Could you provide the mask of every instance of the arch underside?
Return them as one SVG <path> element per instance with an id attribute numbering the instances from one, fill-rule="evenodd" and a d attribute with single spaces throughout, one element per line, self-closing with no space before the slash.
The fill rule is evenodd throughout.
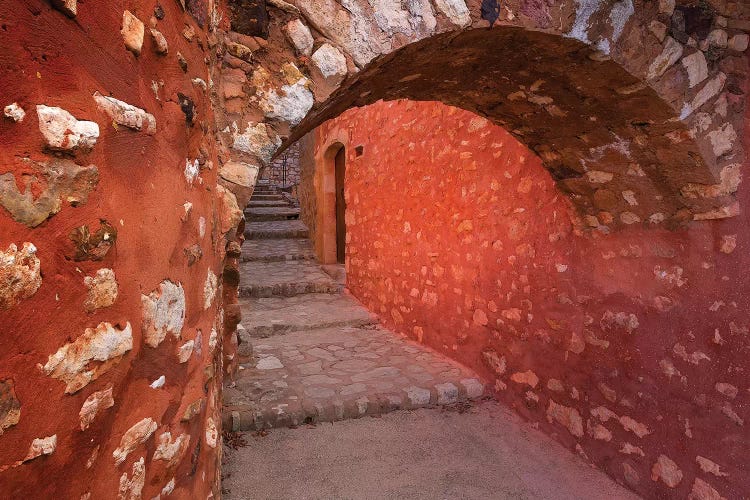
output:
<path id="1" fill-rule="evenodd" d="M 715 185 L 717 181 L 683 122 L 678 119 L 674 110 L 650 88 L 611 60 L 576 40 L 520 28 L 500 27 L 441 34 L 412 44 L 379 58 L 348 80 L 322 105 L 312 110 L 292 132 L 282 148 L 325 121 L 352 107 L 364 106 L 379 100 L 407 99 L 440 102 L 471 111 L 505 128 L 540 157 L 563 192 L 568 194 L 589 225 L 602 228 L 633 224 L 679 224 L 719 205 L 732 202 L 728 198 L 701 200 L 686 198 L 681 194 L 689 185 Z"/>

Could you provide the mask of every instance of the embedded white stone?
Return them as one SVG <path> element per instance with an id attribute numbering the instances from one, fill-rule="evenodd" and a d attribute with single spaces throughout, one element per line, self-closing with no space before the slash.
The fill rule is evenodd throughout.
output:
<path id="1" fill-rule="evenodd" d="M 591 42 L 588 37 L 589 23 L 590 18 L 597 12 L 601 5 L 601 0 L 578 0 L 576 3 L 577 5 L 575 21 L 571 29 L 565 36 L 576 39 L 589 45 Z"/>
<path id="2" fill-rule="evenodd" d="M 692 102 L 684 104 L 681 114 L 680 119 L 686 119 L 687 117 L 721 92 L 724 87 L 727 78 L 725 73 L 719 72 L 715 77 L 708 81 L 694 97 Z"/>
<path id="3" fill-rule="evenodd" d="M 450 21 L 459 26 L 464 27 L 468 26 L 471 22 L 471 18 L 469 10 L 464 0 L 435 0 L 435 4 L 438 9 L 439 10 L 450 19 Z"/>
<path id="4" fill-rule="evenodd" d="M 190 358 L 194 349 L 194 344 L 195 344 L 194 340 L 190 340 L 186 342 L 186 343 L 179 347 L 178 354 L 178 359 L 181 364 L 187 362 Z"/>
<path id="5" fill-rule="evenodd" d="M 164 374 L 150 384 L 151 389 L 158 389 L 164 386 L 166 381 Z"/>
<path id="6" fill-rule="evenodd" d="M 186 159 L 186 163 L 184 173 L 185 178 L 189 185 L 192 185 L 195 179 L 199 176 L 200 168 L 198 160 L 191 161 L 188 159 Z"/>
<path id="7" fill-rule="evenodd" d="M 303 77 L 292 85 L 283 85 L 280 90 L 273 89 L 263 94 L 260 104 L 267 118 L 275 119 L 287 122 L 293 126 L 299 124 L 313 106 L 314 102 L 314 98 L 312 93 L 306 86 L 308 79 Z"/>
<path id="8" fill-rule="evenodd" d="M 708 77 L 708 66 L 704 54 L 700 50 L 682 58 L 682 63 L 688 74 L 689 86 L 691 89 L 703 81 Z"/>
<path id="9" fill-rule="evenodd" d="M 647 79 L 650 80 L 660 77 L 672 66 L 679 60 L 683 53 L 683 46 L 671 37 L 667 37 L 665 45 L 660 55 L 656 57 L 650 66 L 647 75 Z"/>
<path id="10" fill-rule="evenodd" d="M 744 33 L 735 35 L 728 40 L 728 49 L 739 52 L 744 52 L 748 47 L 750 40 L 750 35 Z"/>
<path id="11" fill-rule="evenodd" d="M 0 250 L 0 310 L 8 308 L 14 305 L 21 299 L 29 298 L 37 292 L 43 282 L 40 271 L 40 261 L 36 255 L 37 249 L 32 243 L 25 241 L 20 251 L 15 244 L 11 243 L 6 251 Z"/>
<path id="12" fill-rule="evenodd" d="M 9 118 L 16 122 L 20 122 L 24 119 L 26 112 L 15 102 L 11 104 L 4 107 L 4 115 Z"/>
<path id="13" fill-rule="evenodd" d="M 285 32 L 299 54 L 307 56 L 311 54 L 314 42 L 312 35 L 308 27 L 299 19 L 295 19 L 286 24 Z"/>
<path id="14" fill-rule="evenodd" d="M 50 455 L 56 450 L 57 442 L 57 435 L 53 435 L 43 438 L 35 438 L 32 443 L 23 462 L 28 461 L 43 455 Z"/>
<path id="15" fill-rule="evenodd" d="M 95 328 L 89 328 L 73 342 L 65 344 L 54 354 L 49 356 L 47 362 L 41 369 L 45 374 L 62 381 L 66 383 L 65 393 L 73 394 L 107 371 L 114 364 L 105 362 L 121 357 L 133 348 L 132 330 L 129 321 L 122 330 L 108 323 L 103 321 Z M 100 362 L 94 366 L 93 362 Z"/>
<path id="16" fill-rule="evenodd" d="M 270 130 L 264 123 L 253 124 L 249 121 L 246 130 L 240 134 L 238 126 L 234 122 L 232 125 L 234 141 L 232 147 L 233 149 L 256 156 L 265 166 L 269 163 L 273 155 L 280 146 L 282 142 L 280 138 L 274 134 Z"/>
<path id="17" fill-rule="evenodd" d="M 126 48 L 135 54 L 136 56 L 140 54 L 142 48 L 145 30 L 144 27 L 144 23 L 141 21 L 129 11 L 125 10 L 123 13 L 121 33 Z"/>
<path id="18" fill-rule="evenodd" d="M 210 308 L 212 304 L 216 294 L 218 285 L 218 278 L 209 268 L 204 286 L 204 310 Z"/>
<path id="19" fill-rule="evenodd" d="M 260 167 L 242 162 L 230 161 L 221 166 L 219 170 L 219 175 L 225 180 L 244 187 L 253 188 L 256 183 Z"/>
<path id="20" fill-rule="evenodd" d="M 208 417 L 207 421 L 207 425 L 205 433 L 206 444 L 210 447 L 214 449 L 217 445 L 218 439 L 218 432 L 215 424 L 213 418 Z"/>
<path id="21" fill-rule="evenodd" d="M 119 446 L 113 451 L 112 455 L 115 460 L 115 464 L 119 465 L 124 462 L 128 455 L 139 445 L 147 441 L 157 428 L 157 423 L 152 419 L 147 417 L 141 420 L 129 428 L 122 436 Z"/>
<path id="22" fill-rule="evenodd" d="M 198 222 L 198 227 L 199 235 L 202 239 L 205 235 L 206 229 L 206 219 L 202 216 L 200 216 Z"/>
<path id="23" fill-rule="evenodd" d="M 110 387 L 104 390 L 92 393 L 84 402 L 79 413 L 80 424 L 81 430 L 85 430 L 89 426 L 100 410 L 108 409 L 114 405 L 114 401 L 112 393 L 114 387 Z"/>
<path id="24" fill-rule="evenodd" d="M 314 68 L 327 84 L 334 87 L 339 85 L 346 75 L 347 71 L 346 59 L 342 52 L 328 43 L 324 44 L 314 52 L 311 58 L 314 65 Z"/>
<path id="25" fill-rule="evenodd" d="M 716 156 L 721 156 L 731 151 L 738 137 L 736 131 L 731 123 L 725 123 L 718 129 L 710 132 L 707 134 L 712 145 L 713 151 Z"/>
<path id="26" fill-rule="evenodd" d="M 52 0 L 52 4 L 58 9 L 64 13 L 71 18 L 76 16 L 77 12 L 77 0 Z"/>
<path id="27" fill-rule="evenodd" d="M 97 91 L 93 96 L 100 110 L 104 111 L 115 123 L 139 131 L 143 130 L 150 135 L 156 134 L 156 121 L 154 116 L 139 108 L 114 98 L 102 95 Z"/>
<path id="28" fill-rule="evenodd" d="M 182 285 L 166 280 L 161 282 L 157 290 L 152 292 L 147 296 L 141 295 L 142 304 L 144 341 L 151 347 L 156 348 L 164 339 L 167 333 L 171 333 L 174 337 L 179 338 L 185 320 L 185 295 Z"/>
<path id="29" fill-rule="evenodd" d="M 78 149 L 87 151 L 93 148 L 99 136 L 99 127 L 97 123 L 90 121 L 80 121 L 68 112 L 61 108 L 42 105 L 37 105 L 36 108 L 39 121 L 39 128 L 46 141 L 47 145 L 52 149 L 70 151 Z"/>

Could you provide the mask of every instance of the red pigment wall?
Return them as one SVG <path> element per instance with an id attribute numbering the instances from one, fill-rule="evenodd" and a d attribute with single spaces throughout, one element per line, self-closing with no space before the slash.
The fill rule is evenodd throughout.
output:
<path id="1" fill-rule="evenodd" d="M 210 82 L 205 2 L 193 2 L 194 17 L 174 1 L 160 1 L 159 21 L 154 17 L 157 0 L 78 2 L 76 17 L 70 17 L 43 0 L 0 2 L 0 108 L 15 102 L 27 113 L 22 122 L 0 115 L 0 261 L 0 386 L 0 498 L 151 498 L 171 494 L 170 498 L 205 498 L 218 495 L 220 350 L 221 346 L 220 275 L 225 243 L 218 223 L 226 220 L 223 191 L 216 188 L 216 148 L 210 131 L 214 119 L 204 82 Z M 52 151 L 41 134 L 36 105 L 59 106 L 78 119 L 97 122 L 100 134 L 92 150 Z M 129 128 L 98 108 L 93 96 L 96 91 L 152 113 L 156 124 L 154 135 Z M 145 23 L 144 45 L 138 57 L 126 48 L 121 31 L 125 9 Z M 92 164 L 97 172 L 56 181 L 55 167 L 66 173 Z M 158 54 L 148 26 L 156 26 L 168 43 L 168 54 Z M 35 226 L 23 214 L 56 206 Z M 20 249 L 26 241 L 28 253 L 13 261 L 12 244 Z M 186 162 L 197 169 L 195 178 L 186 175 Z"/>
<path id="2" fill-rule="evenodd" d="M 316 130 L 316 148 L 324 148 L 336 138 L 347 136 L 347 280 L 352 293 L 380 316 L 384 323 L 478 370 L 496 390 L 497 396 L 557 440 L 599 466 L 617 480 L 649 498 L 713 498 L 715 492 L 726 498 L 750 497 L 750 475 L 747 469 L 750 418 L 748 276 L 750 186 L 743 184 L 739 193 L 744 215 L 723 221 L 691 224 L 676 232 L 638 227 L 608 235 L 580 229 L 566 196 L 559 192 L 538 158 L 502 129 L 470 113 L 440 104 L 402 101 L 376 104 L 347 112 Z"/>

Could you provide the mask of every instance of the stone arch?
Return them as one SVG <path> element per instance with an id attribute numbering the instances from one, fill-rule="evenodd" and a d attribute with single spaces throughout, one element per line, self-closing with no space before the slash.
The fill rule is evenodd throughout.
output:
<path id="1" fill-rule="evenodd" d="M 500 24 L 491 29 L 479 17 L 479 6 L 459 0 L 421 1 L 404 8 L 399 4 L 357 1 L 340 4 L 332 0 L 303 0 L 294 5 L 277 2 L 269 29 L 268 46 L 252 53 L 253 67 L 229 57 L 235 67 L 224 72 L 242 80 L 242 71 L 250 93 L 228 99 L 226 139 L 234 156 L 250 165 L 265 165 L 273 154 L 324 121 L 353 106 L 361 106 L 383 99 L 436 100 L 469 110 L 504 127 L 539 156 L 580 213 L 584 225 L 606 231 L 630 225 L 675 227 L 690 220 L 716 219 L 736 215 L 739 209 L 733 195 L 739 182 L 739 167 L 745 157 L 740 142 L 744 101 L 741 95 L 747 61 L 741 55 L 742 43 L 728 41 L 740 34 L 733 23 L 712 7 L 675 6 L 669 2 L 582 2 L 559 0 L 539 6 L 530 2 L 511 2 L 502 8 Z M 247 37 L 230 32 L 229 53 Z M 747 13 L 729 12 L 738 18 Z M 697 16 L 703 24 L 689 21 Z"/>

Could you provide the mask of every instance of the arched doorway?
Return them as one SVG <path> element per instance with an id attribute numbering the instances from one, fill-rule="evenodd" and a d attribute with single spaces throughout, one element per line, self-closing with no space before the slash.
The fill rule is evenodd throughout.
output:
<path id="1" fill-rule="evenodd" d="M 334 160 L 335 192 L 335 220 L 336 242 L 336 262 L 339 264 L 345 264 L 346 226 L 345 218 L 346 204 L 344 193 L 346 169 L 346 149 L 342 146 L 336 153 Z"/>

